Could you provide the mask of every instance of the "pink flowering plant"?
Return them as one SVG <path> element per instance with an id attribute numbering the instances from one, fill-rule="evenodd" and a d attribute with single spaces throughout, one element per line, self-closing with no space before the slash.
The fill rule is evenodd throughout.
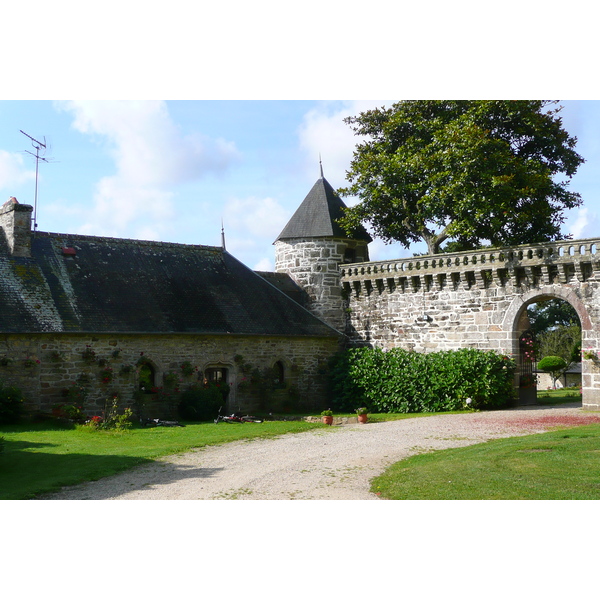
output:
<path id="1" fill-rule="evenodd" d="M 184 361 L 180 366 L 182 372 L 184 376 L 188 377 L 192 375 L 197 369 L 198 368 L 194 367 L 190 361 Z"/>
<path id="2" fill-rule="evenodd" d="M 100 379 L 103 384 L 107 384 L 111 382 L 113 379 L 113 370 L 110 366 L 106 366 L 101 369 L 100 374 Z"/>
<path id="3" fill-rule="evenodd" d="M 534 340 L 532 338 L 523 336 L 520 341 L 522 353 L 523 353 L 523 358 L 524 362 L 535 362 Z"/>
<path id="4" fill-rule="evenodd" d="M 28 356 L 24 359 L 23 366 L 26 368 L 32 368 L 40 364 L 41 361 L 38 359 L 30 358 L 32 357 Z"/>
<path id="5" fill-rule="evenodd" d="M 86 345 L 85 349 L 82 353 L 82 357 L 84 361 L 88 363 L 92 363 L 96 361 L 96 353 L 90 345 Z"/>

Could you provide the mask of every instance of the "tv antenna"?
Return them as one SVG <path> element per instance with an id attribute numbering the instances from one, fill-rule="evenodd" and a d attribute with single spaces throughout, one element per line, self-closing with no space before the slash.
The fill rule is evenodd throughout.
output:
<path id="1" fill-rule="evenodd" d="M 37 207 L 38 185 L 38 171 L 39 161 L 49 162 L 49 160 L 42 155 L 47 151 L 46 138 L 43 143 L 21 130 L 19 131 L 30 139 L 33 147 L 36 152 L 34 153 L 27 150 L 24 151 L 35 157 L 36 161 L 35 189 L 34 202 L 33 222 L 34 232 L 37 228 Z"/>

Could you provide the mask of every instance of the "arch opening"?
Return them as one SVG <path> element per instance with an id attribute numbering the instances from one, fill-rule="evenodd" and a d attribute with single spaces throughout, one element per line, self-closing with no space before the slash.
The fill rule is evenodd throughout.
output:
<path id="1" fill-rule="evenodd" d="M 517 339 L 517 379 L 519 404 L 558 404 L 562 402 L 581 402 L 582 374 L 581 354 L 582 340 L 582 320 L 575 306 L 565 299 L 553 294 L 547 294 L 529 298 L 522 306 L 515 320 L 514 332 Z M 546 357 L 557 357 L 562 360 L 552 359 Z"/>

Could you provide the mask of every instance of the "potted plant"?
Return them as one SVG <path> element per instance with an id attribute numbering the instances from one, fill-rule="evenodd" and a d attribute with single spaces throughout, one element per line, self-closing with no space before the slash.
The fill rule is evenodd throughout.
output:
<path id="1" fill-rule="evenodd" d="M 362 408 L 357 408 L 356 411 L 359 423 L 366 423 L 368 419 L 368 412 L 366 407 L 360 407 Z"/>
<path id="2" fill-rule="evenodd" d="M 327 410 L 322 411 L 321 415 L 322 419 L 322 422 L 327 425 L 332 425 L 333 421 L 333 412 L 329 409 Z"/>

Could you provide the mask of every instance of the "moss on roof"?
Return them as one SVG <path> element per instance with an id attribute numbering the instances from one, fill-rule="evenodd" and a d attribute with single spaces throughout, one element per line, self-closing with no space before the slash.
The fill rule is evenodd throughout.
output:
<path id="1" fill-rule="evenodd" d="M 32 236 L 32 258 L 10 257 L 6 248 L 0 250 L 0 332 L 32 332 L 51 331 L 88 332 L 191 333 L 299 336 L 335 336 L 340 334 L 315 317 L 264 278 L 252 271 L 224 250 L 216 247 L 37 232 Z"/>

